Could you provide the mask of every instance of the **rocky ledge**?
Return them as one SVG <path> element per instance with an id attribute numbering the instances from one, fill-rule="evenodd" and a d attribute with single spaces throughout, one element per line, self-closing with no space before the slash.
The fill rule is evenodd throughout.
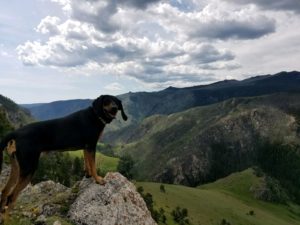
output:
<path id="1" fill-rule="evenodd" d="M 106 184 L 104 186 L 94 183 L 93 179 L 89 178 L 84 178 L 72 188 L 68 188 L 58 183 L 51 181 L 42 182 L 33 186 L 29 185 L 22 193 L 18 199 L 17 204 L 11 215 L 12 224 L 16 224 L 57 225 L 61 224 L 92 225 L 154 225 L 156 224 L 147 208 L 145 203 L 133 184 L 120 174 L 115 173 L 108 173 L 105 177 Z M 6 166 L 0 177 L 1 187 L 3 187 L 9 171 Z"/>
<path id="2" fill-rule="evenodd" d="M 152 218 L 150 213 L 148 210 L 144 201 L 140 195 L 136 190 L 135 186 L 119 173 L 108 173 L 105 177 L 106 184 L 103 186 L 96 184 L 90 179 L 83 179 L 79 186 L 80 190 L 76 199 L 70 208 L 68 214 L 71 221 L 78 225 L 90 225 L 94 224 L 113 225 L 117 224 L 120 225 L 152 225 L 156 224 Z"/>

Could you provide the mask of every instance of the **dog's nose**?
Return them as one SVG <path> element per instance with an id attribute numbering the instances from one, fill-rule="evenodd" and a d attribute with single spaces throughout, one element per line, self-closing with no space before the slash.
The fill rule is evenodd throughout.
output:
<path id="1" fill-rule="evenodd" d="M 115 114 L 116 112 L 117 114 L 118 108 L 117 107 L 112 107 L 111 112 Z"/>

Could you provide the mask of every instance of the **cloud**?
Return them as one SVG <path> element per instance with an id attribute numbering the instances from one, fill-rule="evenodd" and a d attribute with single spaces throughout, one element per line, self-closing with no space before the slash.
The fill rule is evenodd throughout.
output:
<path id="1" fill-rule="evenodd" d="M 17 47 L 18 58 L 26 65 L 49 67 L 75 71 L 75 73 L 125 76 L 136 80 L 156 86 L 160 83 L 166 85 L 184 83 L 203 83 L 215 80 L 217 71 L 231 71 L 242 67 L 236 60 L 236 53 L 219 44 L 232 40 L 237 41 L 260 39 L 276 31 L 276 24 L 275 20 L 259 12 L 256 7 L 250 5 L 242 8 L 235 5 L 216 0 L 209 1 L 205 4 L 189 0 L 183 0 L 171 5 L 169 1 L 157 0 L 140 1 L 136 0 L 110 1 L 105 0 L 50 0 L 59 4 L 66 13 L 65 18 L 52 16 L 44 17 L 35 30 L 46 38 L 25 42 Z"/>
<path id="2" fill-rule="evenodd" d="M 44 34 L 55 35 L 59 33 L 59 31 L 58 26 L 60 22 L 60 19 L 61 18 L 48 16 L 43 19 L 42 20 L 38 26 L 37 25 L 36 31 L 41 33 Z"/>
<path id="3" fill-rule="evenodd" d="M 111 92 L 118 92 L 123 90 L 125 88 L 120 84 L 115 82 L 113 83 L 112 83 L 108 85 L 105 86 L 104 89 Z"/>
<path id="4" fill-rule="evenodd" d="M 264 9 L 271 10 L 285 10 L 292 11 L 296 13 L 300 13 L 300 1 L 296 0 L 227 0 L 225 1 L 232 2 L 239 4 L 254 4 Z"/>
<path id="5" fill-rule="evenodd" d="M 219 40 L 238 39 L 256 39 L 275 32 L 276 28 L 275 20 L 257 12 L 254 8 L 250 6 L 242 9 L 234 7 L 231 5 L 217 1 L 213 1 L 202 8 L 204 10 L 185 13 L 176 8 L 175 8 L 168 4 L 161 4 L 157 9 L 153 8 L 151 12 L 154 17 L 159 18 L 160 25 L 171 31 L 179 34 L 188 39 L 195 39 L 208 40 L 215 39 Z"/>

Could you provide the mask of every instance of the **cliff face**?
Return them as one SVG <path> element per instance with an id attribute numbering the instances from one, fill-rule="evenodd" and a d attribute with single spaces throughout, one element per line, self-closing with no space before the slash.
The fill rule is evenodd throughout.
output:
<path id="1" fill-rule="evenodd" d="M 30 185 L 22 192 L 17 201 L 16 206 L 9 219 L 8 224 L 20 225 L 29 224 L 37 224 L 41 225 L 56 224 L 72 225 L 70 224 L 85 225 L 111 225 L 116 224 L 137 225 L 154 225 L 156 224 L 152 218 L 150 213 L 147 208 L 145 202 L 136 190 L 134 185 L 119 173 L 108 173 L 105 178 L 106 185 L 102 186 L 94 183 L 92 179 L 85 178 L 79 182 L 72 188 L 68 188 L 58 183 L 51 181 L 42 182 L 35 185 Z M 3 172 L 0 177 L 0 189 L 5 185 L 10 170 L 8 166 L 4 166 Z"/>

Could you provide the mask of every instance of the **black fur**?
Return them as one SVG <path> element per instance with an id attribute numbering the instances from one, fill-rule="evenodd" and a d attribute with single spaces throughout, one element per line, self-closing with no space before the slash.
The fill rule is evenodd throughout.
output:
<path id="1" fill-rule="evenodd" d="M 44 151 L 66 150 L 73 149 L 71 150 L 85 149 L 89 151 L 95 151 L 97 142 L 100 134 L 103 130 L 106 123 L 110 123 L 114 118 L 109 117 L 103 108 L 104 105 L 113 100 L 122 112 L 123 119 L 126 120 L 127 116 L 125 115 L 121 101 L 113 96 L 105 95 L 99 97 L 93 102 L 92 106 L 74 113 L 68 116 L 62 118 L 33 123 L 23 127 L 7 135 L 0 144 L 0 151 L 3 151 L 8 141 L 14 139 L 16 143 L 16 155 L 20 168 L 21 176 L 26 176 L 33 173 L 37 168 L 40 154 Z"/>

